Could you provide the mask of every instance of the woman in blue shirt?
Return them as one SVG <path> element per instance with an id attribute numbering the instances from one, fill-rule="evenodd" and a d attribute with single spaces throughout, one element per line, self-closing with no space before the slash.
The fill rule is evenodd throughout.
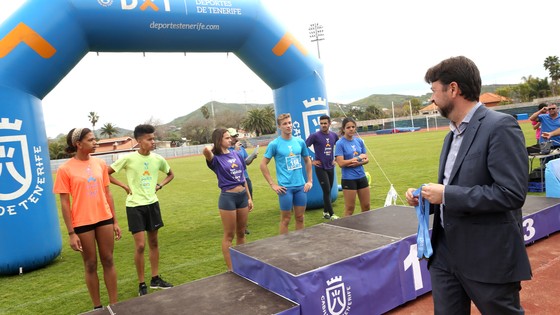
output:
<path id="1" fill-rule="evenodd" d="M 356 123 L 354 119 L 347 117 L 342 120 L 341 137 L 337 142 L 335 148 L 335 156 L 337 164 L 341 167 L 342 186 L 345 206 L 344 216 L 350 216 L 354 213 L 356 196 L 357 195 L 359 199 L 362 212 L 370 210 L 370 194 L 368 182 L 363 165 L 367 164 L 369 161 L 366 151 L 365 144 L 361 138 L 356 137 Z"/>

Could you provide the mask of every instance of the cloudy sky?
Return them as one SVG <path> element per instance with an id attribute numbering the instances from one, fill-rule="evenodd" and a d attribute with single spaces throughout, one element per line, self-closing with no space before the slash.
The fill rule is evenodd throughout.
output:
<path id="1" fill-rule="evenodd" d="M 520 83 L 522 78 L 530 75 L 541 78 L 549 76 L 542 64 L 547 56 L 560 56 L 560 42 L 556 37 L 560 2 L 551 0 L 502 2 L 474 0 L 469 2 L 434 0 L 375 1 L 367 0 L 340 1 L 306 0 L 261 0 L 278 20 L 312 53 L 317 55 L 317 45 L 309 40 L 308 30 L 310 23 L 322 24 L 325 35 L 319 46 L 321 60 L 324 65 L 328 100 L 332 102 L 348 103 L 373 94 L 399 94 L 422 95 L 429 92 L 429 86 L 422 81 L 426 69 L 444 59 L 452 56 L 465 55 L 477 63 L 483 78 L 483 84 Z M 210 101 L 245 103 L 272 103 L 272 91 L 233 54 L 217 53 L 148 53 L 144 56 L 138 53 L 90 53 L 42 100 L 48 137 L 54 137 L 77 126 L 89 126 L 88 113 L 94 110 L 101 117 L 96 129 L 106 123 L 129 129 L 152 118 L 165 124 L 177 117 L 186 115 Z M 24 1 L 18 0 L 0 0 L 0 23 Z M 63 110 L 70 119 L 61 119 L 60 114 Z"/>

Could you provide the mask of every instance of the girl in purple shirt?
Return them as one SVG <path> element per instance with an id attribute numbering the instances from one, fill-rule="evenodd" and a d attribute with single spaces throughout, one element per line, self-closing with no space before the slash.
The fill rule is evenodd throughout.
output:
<path id="1" fill-rule="evenodd" d="M 245 231 L 247 223 L 248 213 L 253 209 L 253 204 L 245 178 L 243 173 L 246 167 L 244 161 L 235 150 L 228 150 L 231 145 L 231 136 L 227 130 L 222 128 L 217 128 L 212 135 L 212 140 L 213 146 L 206 146 L 203 150 L 207 165 L 216 174 L 218 181 L 218 186 L 221 190 L 218 205 L 224 231 L 222 242 L 222 250 L 228 271 L 232 271 L 232 264 L 229 249 L 232 245 L 234 235 L 236 235 L 236 245 L 245 244 Z"/>

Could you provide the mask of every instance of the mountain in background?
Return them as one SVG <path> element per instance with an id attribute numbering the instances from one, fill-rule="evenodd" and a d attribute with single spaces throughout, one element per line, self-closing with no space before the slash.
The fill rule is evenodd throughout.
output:
<path id="1" fill-rule="evenodd" d="M 205 106 L 210 110 L 210 115 L 213 107 L 215 117 L 227 113 L 236 113 L 244 115 L 249 111 L 257 108 L 261 108 L 267 106 L 273 106 L 273 103 L 265 104 L 251 104 L 229 103 L 223 103 L 215 101 L 212 102 L 208 102 L 192 112 L 186 115 L 175 118 L 171 122 L 163 124 L 165 126 L 172 127 L 170 126 L 181 127 L 187 124 L 191 121 L 195 120 L 204 119 L 202 112 L 200 109 Z"/>
<path id="2" fill-rule="evenodd" d="M 267 104 L 252 104 L 230 103 L 215 102 L 208 102 L 192 112 L 186 115 L 178 117 L 167 123 L 164 123 L 163 126 L 171 128 L 171 127 L 180 128 L 195 120 L 205 119 L 200 109 L 204 106 L 207 106 L 211 115 L 212 107 L 216 116 L 227 114 L 231 115 L 235 114 L 244 116 L 250 110 L 267 106 L 275 106 L 271 103 Z M 390 109 L 393 102 L 395 109 L 401 108 L 409 99 L 417 98 L 423 103 L 429 100 L 431 93 L 427 93 L 421 96 L 417 96 L 394 94 L 374 94 L 350 103 L 345 104 L 334 102 L 329 102 L 329 111 L 345 112 L 354 106 L 365 107 L 372 105 L 382 108 Z M 493 85 L 486 85 L 482 86 L 482 93 L 491 92 L 495 92 L 497 88 L 509 86 L 502 84 L 495 84 Z M 117 127 L 119 133 L 113 137 L 127 136 L 132 135 L 132 130 L 123 129 Z"/>
<path id="3" fill-rule="evenodd" d="M 396 106 L 399 106 L 409 99 L 416 98 L 421 98 L 416 96 L 392 94 L 387 95 L 383 94 L 374 94 L 365 98 L 349 103 L 345 104 L 334 102 L 329 102 L 329 108 L 330 112 L 336 111 L 340 112 L 344 112 L 355 106 L 366 107 L 370 105 L 378 106 L 381 108 L 390 108 L 393 101 Z M 262 108 L 266 106 L 275 106 L 271 103 L 267 104 L 246 104 L 232 103 L 210 102 L 203 105 L 208 107 L 209 109 L 214 108 L 214 115 L 219 116 L 228 113 L 235 113 L 245 115 L 247 111 L 257 108 Z M 168 123 L 164 124 L 164 126 L 169 126 L 182 127 L 192 121 L 202 119 L 204 118 L 200 108 L 184 116 L 178 117 Z M 422 98 L 427 99 L 429 98 L 429 94 Z"/>
<path id="4" fill-rule="evenodd" d="M 343 109 L 350 108 L 354 106 L 366 107 L 372 105 L 378 106 L 380 108 L 391 108 L 391 104 L 394 103 L 395 108 L 400 107 L 409 100 L 415 98 L 419 99 L 422 102 L 427 102 L 431 96 L 431 92 L 420 96 L 416 96 L 395 94 L 374 94 L 350 103 L 344 104 L 336 102 L 329 102 L 329 111 L 341 111 L 341 107 Z M 202 106 L 207 106 L 210 110 L 213 103 L 214 115 L 219 115 L 227 112 L 240 113 L 244 115 L 246 112 L 256 108 L 261 108 L 265 106 L 272 106 L 275 104 L 246 104 L 232 103 L 210 102 Z M 179 117 L 163 125 L 180 127 L 194 119 L 202 119 L 203 117 L 199 107 L 198 109 L 184 116 Z M 494 92 L 499 88 L 508 86 L 509 85 L 498 84 L 482 86 L 481 93 Z"/>

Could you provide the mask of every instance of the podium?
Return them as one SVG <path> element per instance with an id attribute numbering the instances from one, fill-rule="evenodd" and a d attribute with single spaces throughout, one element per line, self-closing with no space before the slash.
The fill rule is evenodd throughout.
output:
<path id="1" fill-rule="evenodd" d="M 302 314 L 380 314 L 417 297 L 431 290 L 425 259 L 420 262 L 417 257 L 416 244 L 417 220 L 415 211 L 413 207 L 391 206 L 354 215 L 354 216 L 317 225 L 301 230 L 233 247 L 231 251 L 234 272 L 255 282 L 261 286 L 300 304 Z"/>
<path id="2" fill-rule="evenodd" d="M 416 247 L 417 217 L 413 207 L 389 206 L 296 231 L 236 246 L 230 249 L 234 271 L 202 279 L 140 297 L 120 302 L 108 309 L 98 310 L 90 313 L 111 315 L 170 314 L 252 314 L 309 315 L 382 314 L 432 290 L 425 260 L 418 260 Z M 528 196 L 522 210 L 525 243 L 529 244 L 560 230 L 560 199 Z"/>

